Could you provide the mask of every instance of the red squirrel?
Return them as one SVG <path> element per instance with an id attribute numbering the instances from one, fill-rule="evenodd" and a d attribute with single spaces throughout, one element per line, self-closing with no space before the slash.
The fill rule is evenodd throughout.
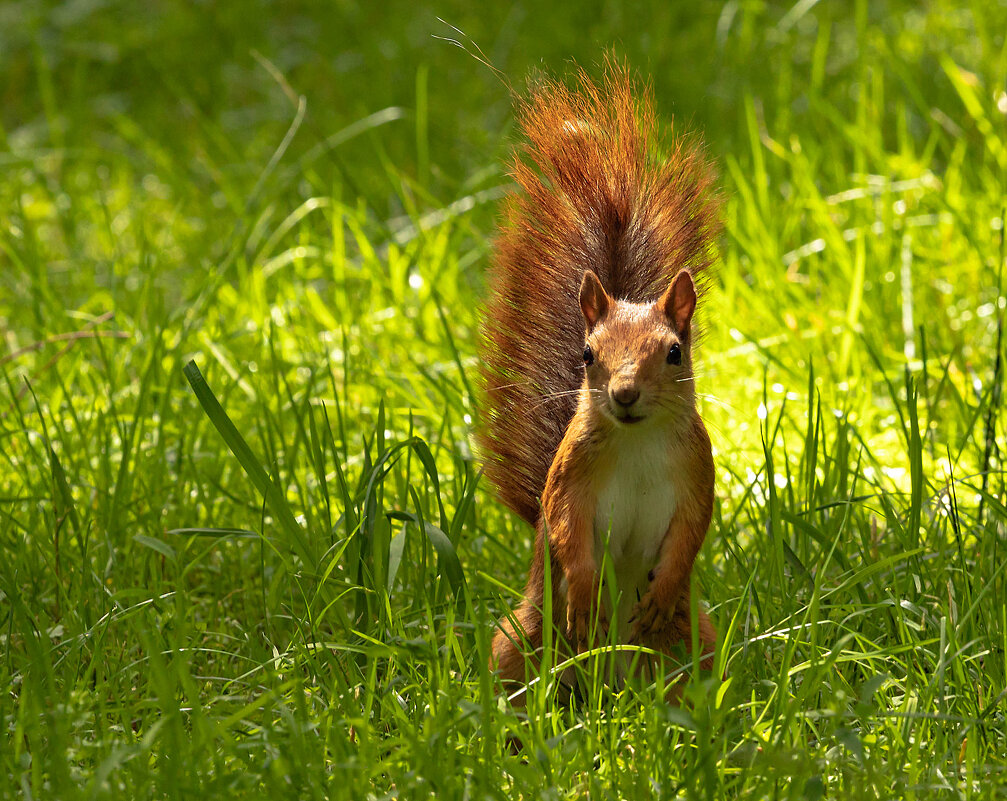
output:
<path id="1" fill-rule="evenodd" d="M 718 215 L 710 168 L 698 146 L 676 137 L 661 156 L 651 91 L 638 91 L 626 69 L 610 66 L 600 85 L 580 71 L 576 89 L 542 78 L 518 107 L 518 118 L 528 141 L 527 156 L 515 155 L 512 173 L 521 191 L 508 200 L 489 273 L 489 292 L 481 346 L 484 411 L 480 442 L 487 459 L 485 473 L 503 502 L 536 528 L 534 554 L 522 604 L 500 622 L 492 644 L 491 666 L 508 689 L 526 684 L 542 647 L 546 547 L 548 543 L 555 631 L 578 652 L 604 643 L 610 625 L 618 643 L 640 644 L 665 654 L 690 639 L 690 573 L 711 521 L 714 493 L 714 468 L 709 437 L 695 406 L 693 366 L 698 292 L 713 262 Z M 705 670 L 711 667 L 716 635 L 708 615 L 700 609 L 698 634 Z M 613 609 L 599 568 L 608 552 L 617 584 Z"/>

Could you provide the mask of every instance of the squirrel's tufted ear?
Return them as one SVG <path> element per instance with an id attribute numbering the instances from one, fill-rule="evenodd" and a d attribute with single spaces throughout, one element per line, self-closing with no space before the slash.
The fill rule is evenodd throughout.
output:
<path id="1" fill-rule="evenodd" d="M 658 306 L 663 310 L 676 332 L 683 338 L 688 336 L 691 320 L 696 306 L 697 298 L 694 283 L 690 272 L 686 269 L 681 269 L 676 275 L 670 286 L 658 301 Z"/>
<path id="2" fill-rule="evenodd" d="M 610 297 L 605 290 L 596 274 L 589 270 L 584 273 L 580 290 L 580 304 L 589 331 L 606 315 L 611 301 Z"/>

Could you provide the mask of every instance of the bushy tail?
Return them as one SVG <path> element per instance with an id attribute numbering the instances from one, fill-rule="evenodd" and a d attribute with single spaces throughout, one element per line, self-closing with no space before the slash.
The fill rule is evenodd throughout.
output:
<path id="1" fill-rule="evenodd" d="M 688 266 L 701 289 L 712 261 L 718 211 L 710 171 L 699 147 L 675 136 L 666 143 L 658 139 L 650 89 L 638 91 L 626 69 L 609 64 L 601 86 L 579 71 L 575 90 L 548 79 L 538 80 L 518 109 L 519 122 L 528 140 L 527 154 L 515 156 L 512 174 L 521 191 L 508 200 L 489 275 L 489 291 L 481 346 L 483 407 L 480 441 L 486 460 L 485 472 L 504 503 L 534 525 L 549 466 L 572 416 L 583 377 L 584 325 L 577 296 L 584 271 L 593 270 L 613 297 L 638 302 L 656 300 L 678 270 Z"/>

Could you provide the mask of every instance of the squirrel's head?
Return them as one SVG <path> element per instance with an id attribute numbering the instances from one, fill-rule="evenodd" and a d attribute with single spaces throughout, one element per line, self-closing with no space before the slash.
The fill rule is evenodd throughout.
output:
<path id="1" fill-rule="evenodd" d="M 580 303 L 586 326 L 584 358 L 586 376 L 591 402 L 597 410 L 620 425 L 631 426 L 648 419 L 665 419 L 669 416 L 686 417 L 694 406 L 691 342 L 691 323 L 697 300 L 694 282 L 688 270 L 681 269 L 659 299 L 651 303 L 633 303 L 615 299 L 608 294 L 595 273 L 589 270 L 584 275 L 580 291 Z"/>

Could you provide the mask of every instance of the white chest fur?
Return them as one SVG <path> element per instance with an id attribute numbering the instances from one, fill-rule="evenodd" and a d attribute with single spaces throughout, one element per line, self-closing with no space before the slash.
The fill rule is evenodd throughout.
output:
<path id="1" fill-rule="evenodd" d="M 649 571 L 656 565 L 659 551 L 679 501 L 679 496 L 671 466 L 675 456 L 674 447 L 667 438 L 644 431 L 622 432 L 608 461 L 609 468 L 598 487 L 597 504 L 594 525 L 595 556 L 600 570 L 605 558 L 611 559 L 620 598 L 617 619 L 620 638 L 627 636 L 626 627 L 633 605 L 647 589 Z"/>

